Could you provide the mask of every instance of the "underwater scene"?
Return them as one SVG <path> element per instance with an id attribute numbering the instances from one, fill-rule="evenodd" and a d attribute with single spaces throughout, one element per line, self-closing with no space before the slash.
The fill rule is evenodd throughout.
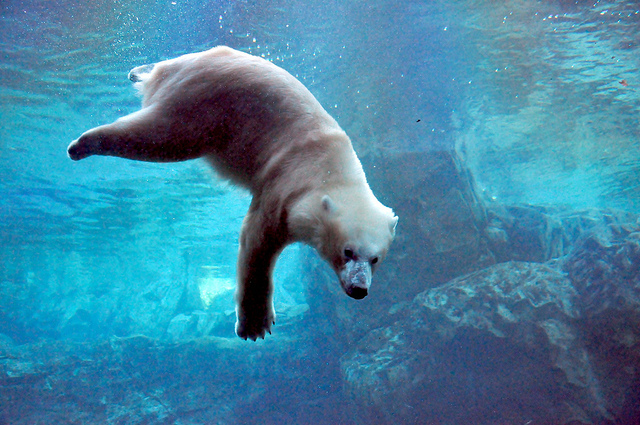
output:
<path id="1" fill-rule="evenodd" d="M 227 424 L 640 425 L 640 4 L 636 1 L 561 0 L 359 1 L 243 0 L 71 1 L 3 0 L 0 4 L 0 424 Z M 292 243 L 279 255 L 272 275 L 276 322 L 262 340 L 236 336 L 236 286 L 240 231 L 253 197 L 248 190 L 219 175 L 203 158 L 177 162 L 148 162 L 98 155 L 75 162 L 67 154 L 67 146 L 88 130 L 141 110 L 141 97 L 128 76 L 131 69 L 223 45 L 267 60 L 299 79 L 350 138 L 374 195 L 399 217 L 394 239 L 363 300 L 346 294 L 333 267 L 308 243 Z M 333 204 L 322 198 L 322 213 L 335 213 Z M 355 197 L 346 207 L 362 211 Z M 349 226 L 371 230 L 357 219 Z M 379 258 L 370 257 L 369 277 Z"/>

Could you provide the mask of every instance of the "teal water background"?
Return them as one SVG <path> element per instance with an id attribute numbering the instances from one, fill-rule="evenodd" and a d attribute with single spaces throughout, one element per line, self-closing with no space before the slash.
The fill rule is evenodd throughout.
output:
<path id="1" fill-rule="evenodd" d="M 196 296 L 215 307 L 231 324 L 238 232 L 250 200 L 248 193 L 220 180 L 200 160 L 174 164 L 142 163 L 96 156 L 76 163 L 66 157 L 66 146 L 85 131 L 139 109 L 140 101 L 126 76 L 130 68 L 225 44 L 267 58 L 299 78 L 350 135 L 359 155 L 374 159 L 382 150 L 408 152 L 456 149 L 472 172 L 487 202 L 544 205 L 574 209 L 613 208 L 640 213 L 640 8 L 636 1 L 430 1 L 401 3 L 394 1 L 154 1 L 126 2 L 102 0 L 86 2 L 4 0 L 0 5 L 0 333 L 20 344 L 48 340 L 88 341 L 142 334 L 161 339 L 170 316 L 161 307 L 177 288 L 197 284 Z M 296 314 L 305 308 L 305 296 L 295 276 L 306 266 L 299 264 L 300 246 L 287 249 L 276 270 L 276 308 Z M 131 306 L 132 286 L 144 292 L 142 301 Z M 232 325 L 218 329 L 220 337 L 233 338 Z M 372 181 L 372 186 L 393 186 L 393 182 Z M 315 323 L 304 326 L 312 333 Z"/>

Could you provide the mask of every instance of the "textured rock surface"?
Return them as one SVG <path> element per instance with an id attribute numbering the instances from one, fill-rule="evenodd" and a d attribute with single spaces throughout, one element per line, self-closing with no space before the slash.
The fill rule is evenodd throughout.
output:
<path id="1" fill-rule="evenodd" d="M 493 263 L 492 255 L 485 243 L 483 231 L 487 221 L 486 207 L 477 195 L 473 178 L 462 164 L 456 152 L 451 150 L 436 150 L 421 152 L 404 152 L 390 151 L 377 158 L 367 158 L 363 161 L 372 182 L 393 182 L 393 185 L 373 185 L 375 192 L 392 205 L 400 218 L 396 239 L 392 248 L 397 266 L 407 278 L 397 284 L 404 286 L 411 285 L 414 276 L 420 276 L 421 287 L 415 293 L 420 292 L 427 285 L 434 285 L 445 282 L 451 278 Z"/>
<path id="2" fill-rule="evenodd" d="M 586 354 L 570 325 L 579 314 L 575 305 L 577 295 L 570 282 L 563 274 L 544 265 L 512 262 L 497 265 L 452 281 L 442 287 L 431 289 L 418 295 L 409 310 L 408 317 L 393 326 L 374 331 L 360 343 L 359 349 L 343 358 L 342 365 L 348 390 L 359 403 L 360 417 L 371 411 L 370 420 L 379 423 L 525 423 L 530 420 L 536 423 L 564 423 L 588 415 L 580 398 L 589 396 L 580 384 L 589 377 L 581 376 Z M 384 412 L 397 412 L 392 417 Z"/>
<path id="3" fill-rule="evenodd" d="M 581 241 L 573 252 L 563 261 L 562 266 L 578 291 L 582 308 L 582 318 L 576 325 L 593 360 L 595 373 L 598 378 L 600 393 L 608 408 L 622 424 L 640 424 L 640 227 L 637 223 L 613 224 L 599 227 Z"/>
<path id="4" fill-rule="evenodd" d="M 548 241 L 537 246 L 550 246 L 549 241 L 578 240 L 576 247 L 567 257 L 547 263 L 505 262 L 456 279 L 440 287 L 420 293 L 396 323 L 370 332 L 341 362 L 346 388 L 362 423 L 467 423 L 482 424 L 505 423 L 579 424 L 640 424 L 640 239 L 635 217 L 624 214 L 590 212 L 581 218 L 576 215 L 564 216 L 563 233 L 554 238 L 529 238 L 530 241 Z M 546 235 L 548 226 L 537 226 Z"/>
<path id="5" fill-rule="evenodd" d="M 63 342 L 14 346 L 8 341 L 0 342 L 0 423 L 16 425 L 49 424 L 215 424 L 300 423 L 299 417 L 319 423 L 352 423 L 334 408 L 340 401 L 334 388 L 339 386 L 335 362 L 327 363 L 325 350 L 312 341 L 302 342 L 281 337 L 258 345 L 249 345 L 238 339 L 208 338 L 177 344 L 166 344 L 150 338 L 139 336 L 126 338 L 116 338 L 97 344 Z M 320 362 L 327 365 L 323 370 L 314 366 Z"/>
<path id="6" fill-rule="evenodd" d="M 570 252 L 577 240 L 599 228 L 615 223 L 628 223 L 636 221 L 636 215 L 622 211 L 604 210 L 592 210 L 574 211 L 557 208 L 526 205 L 507 206 L 491 203 L 488 207 L 488 223 L 485 229 L 485 234 L 489 246 L 497 262 L 516 261 L 543 262 L 566 255 Z"/>
<path id="7" fill-rule="evenodd" d="M 197 290 L 195 279 L 188 280 L 181 254 L 170 246 L 158 251 L 158 246 L 143 247 L 136 251 L 124 243 L 116 253 L 101 252 L 98 245 L 95 252 L 87 253 L 56 251 L 40 253 L 31 251 L 16 257 L 14 264 L 9 265 L 2 275 L 3 280 L 0 286 L 0 323 L 8 334 L 19 342 L 35 341 L 39 338 L 70 339 L 81 341 L 140 333 L 155 337 L 162 337 L 171 319 L 183 309 L 191 310 L 201 308 L 201 304 L 195 303 Z"/>
<path id="8" fill-rule="evenodd" d="M 640 226 L 634 223 L 603 226 L 585 237 L 571 254 L 563 262 L 563 267 L 581 294 L 585 317 L 591 319 L 600 316 L 627 316 L 640 313 Z"/>

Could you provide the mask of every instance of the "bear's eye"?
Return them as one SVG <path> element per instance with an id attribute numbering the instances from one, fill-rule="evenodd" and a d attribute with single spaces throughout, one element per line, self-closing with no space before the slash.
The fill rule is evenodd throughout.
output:
<path id="1" fill-rule="evenodd" d="M 370 261 L 371 264 L 374 265 L 378 262 L 378 257 L 373 257 Z"/>
<path id="2" fill-rule="evenodd" d="M 350 259 L 354 259 L 354 253 L 352 249 L 347 248 L 344 250 L 344 254 L 346 258 Z"/>

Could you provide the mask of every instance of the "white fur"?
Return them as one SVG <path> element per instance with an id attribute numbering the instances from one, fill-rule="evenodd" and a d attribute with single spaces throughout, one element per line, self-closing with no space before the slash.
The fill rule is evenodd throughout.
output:
<path id="1" fill-rule="evenodd" d="M 241 230 L 238 264 L 237 321 L 236 331 L 241 338 L 263 338 L 275 321 L 272 299 L 273 292 L 271 275 L 276 258 L 287 244 L 298 241 L 310 244 L 333 266 L 346 292 L 357 299 L 367 294 L 372 272 L 385 255 L 394 236 L 397 217 L 377 200 L 368 186 L 362 167 L 346 134 L 303 85 L 287 72 L 266 60 L 224 47 L 217 47 L 207 51 L 186 55 L 150 66 L 134 68 L 130 75 L 143 97 L 141 110 L 86 132 L 68 147 L 69 156 L 76 161 L 92 155 L 106 155 L 146 161 L 167 162 L 204 157 L 225 177 L 248 188 L 254 196 Z"/>

